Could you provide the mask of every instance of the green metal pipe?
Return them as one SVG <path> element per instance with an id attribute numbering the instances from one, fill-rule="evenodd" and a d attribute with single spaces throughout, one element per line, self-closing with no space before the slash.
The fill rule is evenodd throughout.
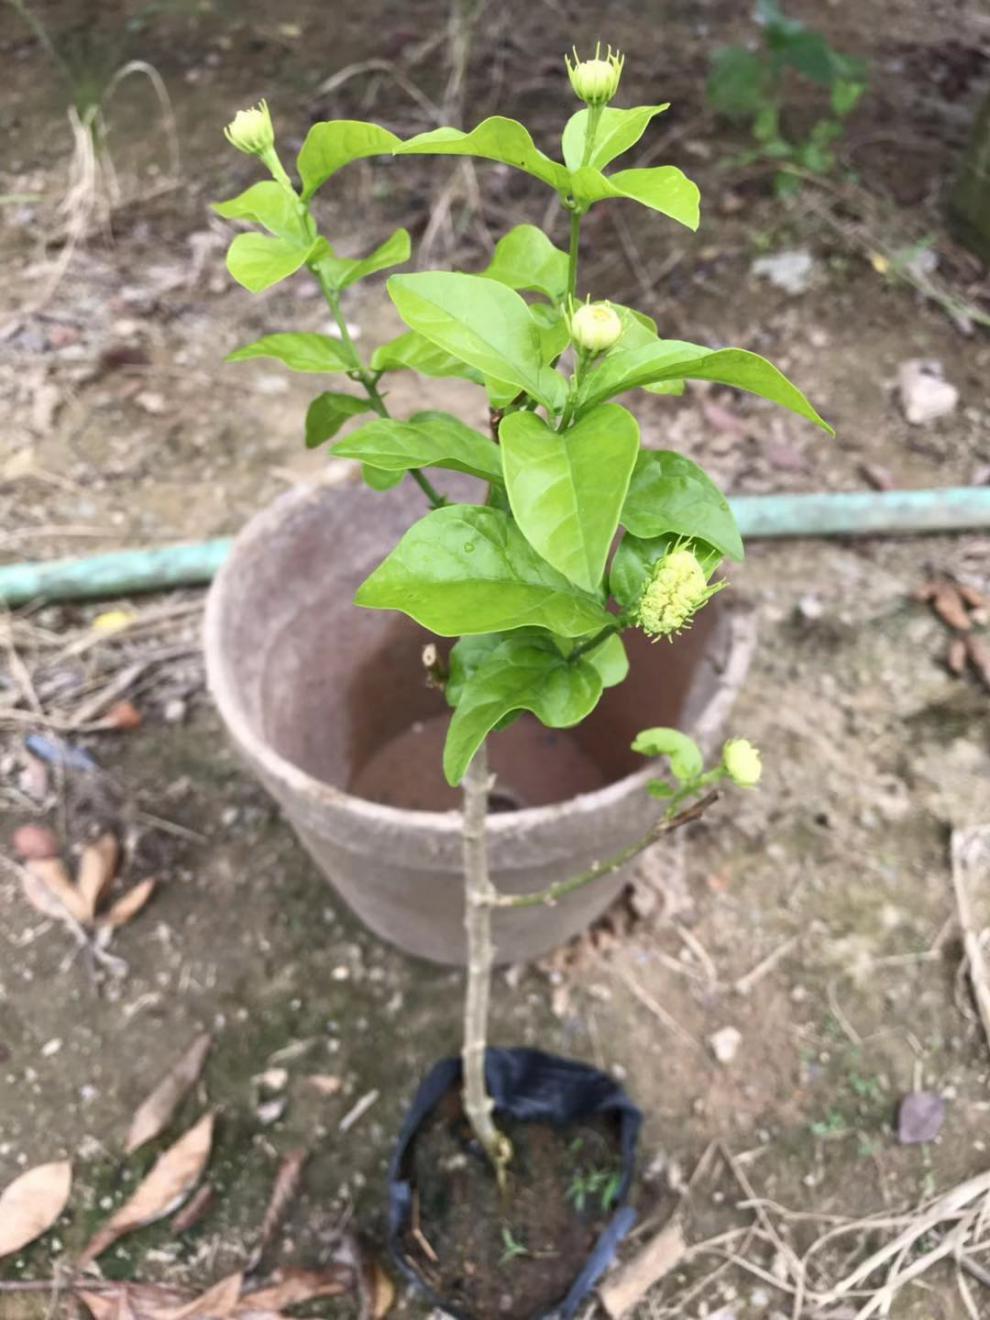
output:
<path id="1" fill-rule="evenodd" d="M 934 490 L 738 496 L 729 500 L 744 538 L 762 538 L 930 533 L 990 529 L 990 487 L 959 487 Z M 9 608 L 29 601 L 106 598 L 209 582 L 231 550 L 232 539 L 222 538 L 198 543 L 174 545 L 154 549 L 121 551 L 85 558 L 0 566 L 0 600 Z"/>

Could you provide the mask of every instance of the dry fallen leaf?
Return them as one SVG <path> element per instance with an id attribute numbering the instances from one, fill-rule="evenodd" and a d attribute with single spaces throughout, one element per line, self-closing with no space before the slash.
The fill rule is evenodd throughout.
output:
<path id="1" fill-rule="evenodd" d="M 106 930 L 115 930 L 131 921 L 143 908 L 151 897 L 157 885 L 157 879 L 150 878 L 140 882 L 125 893 L 98 920 L 97 925 Z"/>
<path id="2" fill-rule="evenodd" d="M 96 1234 L 83 1252 L 77 1264 L 81 1267 L 93 1261 L 122 1236 L 154 1222 L 175 1210 L 183 1202 L 199 1181 L 210 1153 L 214 1120 L 213 1113 L 207 1113 L 171 1147 L 163 1153 L 129 1199 Z"/>
<path id="3" fill-rule="evenodd" d="M 57 857 L 59 850 L 58 840 L 52 831 L 44 826 L 36 824 L 26 824 L 15 830 L 12 840 L 14 851 L 23 860 L 33 860 Z"/>
<path id="4" fill-rule="evenodd" d="M 964 602 L 973 610 L 979 610 L 984 609 L 990 604 L 990 600 L 977 589 L 965 583 L 957 583 L 957 589 Z"/>
<path id="5" fill-rule="evenodd" d="M 19 1251 L 51 1228 L 64 1210 L 71 1190 L 72 1172 L 70 1162 L 60 1161 L 35 1167 L 15 1179 L 0 1195 L 0 1257 Z"/>
<path id="6" fill-rule="evenodd" d="M 296 1194 L 308 1152 L 301 1148 L 289 1152 L 283 1159 L 276 1174 L 270 1199 L 260 1228 L 258 1241 L 247 1262 L 246 1270 L 249 1274 L 256 1271 L 266 1249 L 283 1219 L 289 1204 Z"/>
<path id="7" fill-rule="evenodd" d="M 241 1294 L 244 1275 L 240 1271 L 221 1280 L 201 1295 L 172 1313 L 170 1320 L 226 1320 L 233 1315 Z"/>
<path id="8" fill-rule="evenodd" d="M 342 1089 L 343 1083 L 340 1077 L 328 1074 L 313 1074 L 305 1078 L 306 1084 L 323 1096 L 330 1097 L 339 1094 Z"/>
<path id="9" fill-rule="evenodd" d="M 76 886 L 86 907 L 85 922 L 92 922 L 99 906 L 108 893 L 116 875 L 119 856 L 119 844 L 113 833 L 105 833 L 83 849 L 77 873 Z"/>
<path id="10" fill-rule="evenodd" d="M 967 661 L 967 654 L 966 639 L 957 636 L 952 638 L 948 649 L 946 662 L 949 672 L 955 676 L 959 676 L 964 672 Z"/>
<path id="11" fill-rule="evenodd" d="M 138 1108 L 131 1122 L 125 1145 L 125 1153 L 129 1155 L 142 1145 L 158 1136 L 165 1130 L 180 1104 L 199 1078 L 211 1045 L 210 1033 L 201 1033 L 192 1043 L 173 1067 L 161 1080 Z"/>
<path id="12" fill-rule="evenodd" d="M 127 731 L 139 728 L 143 720 L 140 711 L 129 700 L 123 700 L 114 704 L 106 713 L 101 722 L 106 727 L 122 731 Z"/>
<path id="13" fill-rule="evenodd" d="M 78 922 L 85 923 L 88 919 L 88 906 L 72 881 L 64 864 L 58 857 L 30 859 L 26 864 L 27 871 L 59 902 L 66 912 Z"/>
<path id="14" fill-rule="evenodd" d="M 962 598 L 957 588 L 951 583 L 942 583 L 937 586 L 932 602 L 935 612 L 949 627 L 962 632 L 968 632 L 972 627 L 972 623 Z"/>
<path id="15" fill-rule="evenodd" d="M 98 1291 L 81 1288 L 76 1294 L 90 1312 L 93 1320 L 171 1320 L 177 1308 L 185 1305 L 191 1300 L 189 1291 L 155 1284 L 122 1283 L 116 1288 Z"/>
<path id="16" fill-rule="evenodd" d="M 394 1304 L 396 1292 L 394 1283 L 379 1262 L 375 1261 L 372 1267 L 371 1300 L 370 1298 L 371 1320 L 383 1320 Z"/>
<path id="17" fill-rule="evenodd" d="M 242 1297 L 234 1314 L 239 1317 L 249 1312 L 269 1310 L 279 1311 L 285 1308 L 320 1298 L 344 1295 L 354 1287 L 353 1271 L 345 1266 L 333 1266 L 323 1270 L 282 1270 L 273 1283 Z"/>
<path id="18" fill-rule="evenodd" d="M 213 1187 L 208 1183 L 204 1183 L 181 1209 L 174 1216 L 171 1227 L 174 1235 L 181 1235 L 200 1222 L 211 1207 L 215 1195 Z"/>
<path id="19" fill-rule="evenodd" d="M 965 639 L 970 663 L 985 686 L 990 690 L 990 651 L 981 639 L 971 635 Z"/>

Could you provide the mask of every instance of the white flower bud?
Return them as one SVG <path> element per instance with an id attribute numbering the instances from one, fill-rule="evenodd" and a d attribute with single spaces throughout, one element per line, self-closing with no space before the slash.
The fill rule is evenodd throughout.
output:
<path id="1" fill-rule="evenodd" d="M 709 586 L 703 567 L 693 552 L 684 546 L 672 549 L 656 563 L 652 576 L 644 590 L 636 610 L 636 622 L 651 638 L 671 637 L 689 625 L 694 615 L 724 584 Z"/>
<path id="2" fill-rule="evenodd" d="M 593 354 L 602 353 L 613 347 L 620 337 L 624 328 L 618 315 L 608 302 L 584 303 L 575 310 L 570 318 L 569 327 L 572 340 L 577 347 Z"/>
<path id="3" fill-rule="evenodd" d="M 577 96 L 591 106 L 601 106 L 607 104 L 614 96 L 618 88 L 625 57 L 609 47 L 606 58 L 601 58 L 599 42 L 596 46 L 594 58 L 581 61 L 574 49 L 574 63 L 565 55 L 565 61 L 571 84 Z"/>
<path id="4" fill-rule="evenodd" d="M 233 120 L 224 130 L 227 140 L 235 147 L 246 154 L 260 156 L 271 151 L 274 146 L 274 131 L 270 113 L 266 101 L 262 99 L 257 106 L 237 112 Z"/>
<path id="5" fill-rule="evenodd" d="M 754 787 L 760 780 L 762 773 L 761 755 L 758 749 L 745 738 L 729 739 L 723 746 L 723 766 L 729 778 L 739 787 Z"/>

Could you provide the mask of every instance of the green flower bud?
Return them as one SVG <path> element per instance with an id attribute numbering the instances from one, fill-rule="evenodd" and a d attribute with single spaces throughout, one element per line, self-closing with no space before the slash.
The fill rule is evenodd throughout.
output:
<path id="1" fill-rule="evenodd" d="M 685 547 L 675 547 L 658 561 L 636 609 L 635 621 L 652 638 L 671 637 L 689 625 L 694 615 L 724 584 L 709 585 L 703 567 L 693 552 Z"/>
<path id="2" fill-rule="evenodd" d="M 760 780 L 762 773 L 761 755 L 758 749 L 746 739 L 738 738 L 726 741 L 723 748 L 723 766 L 729 778 L 739 787 L 754 787 Z"/>
<path id="3" fill-rule="evenodd" d="M 263 156 L 274 148 L 274 131 L 270 113 L 266 101 L 261 99 L 258 105 L 238 112 L 231 123 L 226 126 L 224 132 L 227 139 L 235 148 L 249 155 Z"/>
<path id="4" fill-rule="evenodd" d="M 569 320 L 569 328 L 572 341 L 579 348 L 593 354 L 605 352 L 617 342 L 623 331 L 622 323 L 618 315 L 608 302 L 588 303 L 579 306 L 572 314 Z"/>
<path id="5" fill-rule="evenodd" d="M 605 59 L 600 56 L 600 43 L 596 43 L 595 58 L 581 61 L 574 49 L 574 63 L 565 55 L 565 62 L 571 84 L 577 96 L 591 106 L 601 106 L 607 104 L 614 96 L 618 88 L 625 57 L 609 47 Z"/>

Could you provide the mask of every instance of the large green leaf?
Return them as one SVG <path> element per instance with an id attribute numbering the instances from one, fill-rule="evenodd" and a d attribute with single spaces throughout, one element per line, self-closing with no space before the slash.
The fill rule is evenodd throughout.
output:
<path id="1" fill-rule="evenodd" d="M 636 607 L 652 575 L 655 564 L 667 554 L 678 543 L 687 545 L 699 560 L 708 578 L 713 573 L 721 561 L 724 553 L 697 536 L 687 540 L 673 532 L 650 538 L 639 538 L 626 531 L 611 562 L 609 573 L 609 593 L 626 609 Z"/>
<path id="2" fill-rule="evenodd" d="M 454 504 L 433 511 L 410 528 L 393 551 L 358 589 L 356 603 L 370 608 L 400 610 L 440 636 L 456 636 L 510 630 L 530 626 L 545 627 L 563 636 L 580 636 L 600 629 L 611 619 L 597 599 L 580 590 L 537 555 L 508 515 L 496 508 Z"/>
<path id="3" fill-rule="evenodd" d="M 450 127 L 443 127 L 417 135 L 395 148 L 395 155 L 422 154 L 472 156 L 504 163 L 531 174 L 557 190 L 566 190 L 569 183 L 568 171 L 564 166 L 550 159 L 536 147 L 529 132 L 517 121 L 496 115 L 485 120 L 469 133 Z"/>
<path id="4" fill-rule="evenodd" d="M 767 360 L 746 350 L 734 349 L 711 350 L 687 342 L 659 340 L 652 344 L 620 352 L 606 358 L 601 365 L 586 376 L 579 394 L 579 402 L 582 407 L 592 405 L 630 389 L 672 380 L 705 379 L 751 392 L 780 405 L 815 423 L 831 434 L 833 430 L 818 414 L 801 391 Z"/>
<path id="5" fill-rule="evenodd" d="M 310 244 L 300 243 L 281 237 L 269 237 L 256 233 L 241 233 L 234 238 L 228 250 L 226 261 L 228 270 L 234 279 L 251 292 L 260 292 L 293 274 L 318 252 L 323 241 L 319 239 Z"/>
<path id="6" fill-rule="evenodd" d="M 322 393 L 312 400 L 307 411 L 305 429 L 305 441 L 307 448 L 315 448 L 336 434 L 344 423 L 352 417 L 368 411 L 371 405 L 368 399 L 342 392 L 328 391 Z"/>
<path id="7" fill-rule="evenodd" d="M 376 371 L 409 370 L 434 378 L 460 377 L 482 384 L 483 378 L 481 373 L 439 347 L 415 331 L 410 330 L 374 350 L 371 361 L 371 368 Z"/>
<path id="8" fill-rule="evenodd" d="M 693 230 L 698 229 L 699 219 L 700 194 L 696 185 L 674 166 L 659 167 L 627 169 L 608 176 L 591 167 L 580 168 L 572 173 L 572 192 L 579 205 L 586 208 L 595 202 L 608 198 L 623 198 L 636 201 L 675 220 Z"/>
<path id="9" fill-rule="evenodd" d="M 603 684 L 597 668 L 582 657 L 574 662 L 563 657 L 551 637 L 527 631 L 505 638 L 488 653 L 462 683 L 444 748 L 444 774 L 451 785 L 459 784 L 472 758 L 490 731 L 512 712 L 530 710 L 545 725 L 556 728 L 573 726 L 585 718 L 599 701 Z"/>
<path id="10" fill-rule="evenodd" d="M 744 553 L 740 534 L 728 502 L 704 471 L 687 457 L 671 451 L 642 451 L 637 460 L 621 515 L 621 523 L 637 538 L 651 538 L 670 533 L 688 539 L 699 538 L 736 561 L 741 561 Z"/>
<path id="11" fill-rule="evenodd" d="M 225 360 L 230 363 L 264 357 L 276 359 L 296 371 L 310 373 L 338 372 L 349 369 L 350 365 L 340 341 L 328 335 L 310 332 L 282 332 L 265 336 L 228 354 Z"/>
<path id="12" fill-rule="evenodd" d="M 352 161 L 374 155 L 388 155 L 400 143 L 400 139 L 393 133 L 377 125 L 361 121 L 338 120 L 317 123 L 310 128 L 297 159 L 297 167 L 303 186 L 303 199 L 308 201 L 319 187 L 339 169 Z"/>
<path id="13" fill-rule="evenodd" d="M 419 413 L 408 423 L 387 418 L 373 420 L 334 445 L 332 451 L 336 456 L 359 460 L 383 471 L 400 471 L 433 466 L 464 472 L 487 480 L 500 482 L 502 478 L 498 449 L 492 441 L 451 415 L 443 412 Z"/>
<path id="14" fill-rule="evenodd" d="M 561 411 L 566 400 L 567 387 L 562 376 L 544 362 L 540 330 L 523 298 L 511 289 L 485 277 L 448 272 L 429 272 L 420 274 L 392 276 L 388 282 L 389 293 L 405 323 L 438 346 L 489 377 L 516 385 L 552 411 Z"/>
<path id="15" fill-rule="evenodd" d="M 542 293 L 554 303 L 561 301 L 566 296 L 568 279 L 568 254 L 558 249 L 538 227 L 530 224 L 521 224 L 512 229 L 500 239 L 496 246 L 492 260 L 483 275 L 517 290 L 533 290 Z"/>
<path id="16" fill-rule="evenodd" d="M 598 588 L 639 450 L 639 428 L 633 415 L 616 404 L 604 404 L 588 413 L 564 432 L 555 432 L 533 412 L 519 411 L 505 416 L 500 427 L 501 454 L 510 506 L 522 533 L 537 552 L 576 585 L 590 592 Z"/>
<path id="17" fill-rule="evenodd" d="M 564 161 L 570 170 L 577 170 L 584 164 L 600 170 L 639 141 L 651 120 L 669 108 L 669 103 L 658 105 L 627 108 L 604 107 L 601 112 L 590 159 L 585 163 L 584 157 L 590 112 L 587 108 L 576 112 L 566 124 L 562 137 L 562 146 Z"/>
<path id="18" fill-rule="evenodd" d="M 309 246 L 316 237 L 315 225 L 296 195 L 274 180 L 264 180 L 253 185 L 236 197 L 225 202 L 212 204 L 212 211 L 226 219 L 251 221 L 262 225 L 274 235 Z"/>
<path id="19" fill-rule="evenodd" d="M 319 264 L 336 290 L 342 290 L 376 272 L 408 261 L 411 253 L 411 241 L 406 229 L 398 229 L 365 259 L 345 259 L 331 254 L 323 258 Z"/>

